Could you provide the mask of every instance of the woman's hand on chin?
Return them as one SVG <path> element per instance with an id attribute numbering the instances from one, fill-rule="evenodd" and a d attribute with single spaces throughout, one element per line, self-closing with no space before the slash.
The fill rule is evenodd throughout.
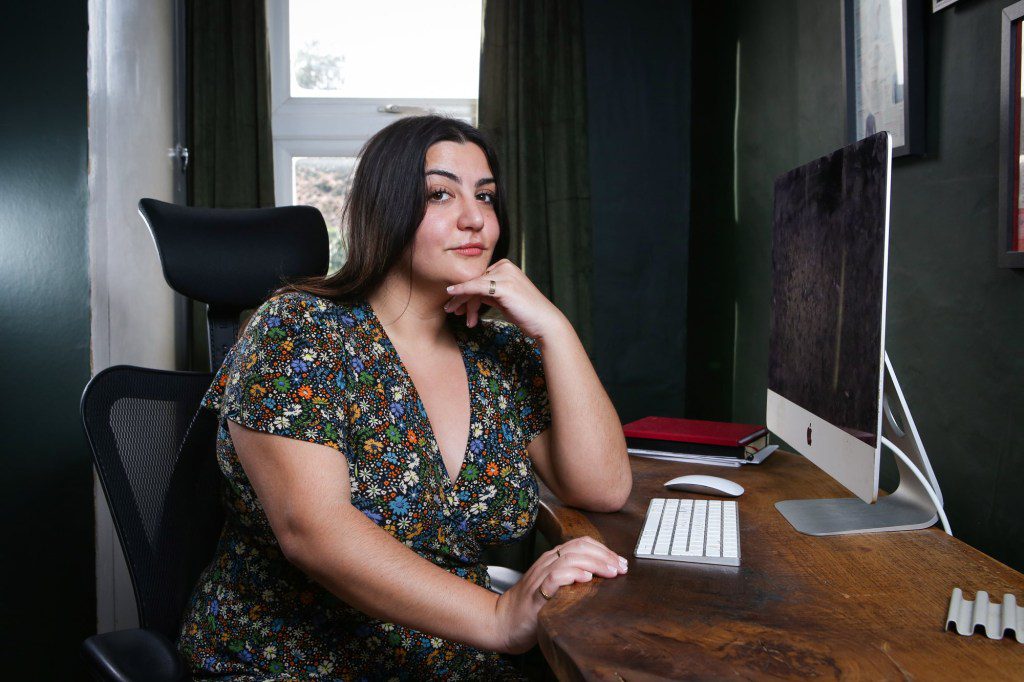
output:
<path id="1" fill-rule="evenodd" d="M 569 323 L 559 309 L 546 298 L 517 266 L 506 258 L 491 265 L 480 277 L 447 287 L 447 291 L 452 297 L 445 306 L 446 311 L 466 316 L 467 326 L 474 327 L 479 320 L 479 310 L 482 305 L 497 307 L 507 320 L 517 325 L 525 334 L 536 339 L 543 339 L 552 329 Z"/>

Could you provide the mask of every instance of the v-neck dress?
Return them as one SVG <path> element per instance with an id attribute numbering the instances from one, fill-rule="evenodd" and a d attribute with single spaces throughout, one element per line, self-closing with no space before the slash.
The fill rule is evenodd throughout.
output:
<path id="1" fill-rule="evenodd" d="M 470 426 L 464 463 L 454 481 L 449 477 L 420 398 L 385 330 L 367 303 L 339 304 L 303 292 L 273 296 L 256 311 L 242 336 L 228 354 L 202 404 L 220 414 L 216 459 L 225 480 L 226 523 L 213 560 L 197 582 L 183 624 L 178 646 L 196 677 L 241 680 L 344 679 L 516 679 L 515 670 L 500 656 L 369 617 L 334 596 L 285 559 L 252 487 L 241 467 L 227 427 L 227 419 L 258 431 L 329 446 L 346 457 L 350 473 L 351 503 L 391 535 L 434 564 L 478 585 L 490 587 L 485 565 L 480 564 L 482 547 L 513 542 L 528 532 L 537 517 L 538 484 L 525 447 L 551 423 L 539 348 L 512 323 L 488 321 L 470 330 L 458 319 L 451 323 L 465 363 L 470 395 Z"/>

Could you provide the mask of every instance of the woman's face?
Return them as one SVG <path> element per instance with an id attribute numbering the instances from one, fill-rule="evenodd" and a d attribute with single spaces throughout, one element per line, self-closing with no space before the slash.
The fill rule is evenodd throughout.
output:
<path id="1" fill-rule="evenodd" d="M 417 230 L 412 245 L 412 275 L 417 284 L 430 287 L 437 286 L 440 294 L 444 294 L 444 287 L 476 278 L 483 274 L 490 261 L 500 230 L 494 207 L 496 185 L 483 151 L 475 144 L 444 141 L 433 145 L 427 150 L 424 181 L 427 192 L 427 205 L 424 217 Z"/>

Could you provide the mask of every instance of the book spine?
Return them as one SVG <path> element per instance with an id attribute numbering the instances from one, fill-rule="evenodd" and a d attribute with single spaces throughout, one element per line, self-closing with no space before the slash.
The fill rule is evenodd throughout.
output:
<path id="1" fill-rule="evenodd" d="M 641 438 L 626 437 L 627 447 L 648 450 L 661 451 L 670 453 L 730 457 L 741 459 L 745 457 L 746 448 L 742 446 L 723 446 Z"/>
<path id="2" fill-rule="evenodd" d="M 743 438 L 739 442 L 740 444 L 749 447 L 759 441 L 767 438 L 767 428 Z"/>

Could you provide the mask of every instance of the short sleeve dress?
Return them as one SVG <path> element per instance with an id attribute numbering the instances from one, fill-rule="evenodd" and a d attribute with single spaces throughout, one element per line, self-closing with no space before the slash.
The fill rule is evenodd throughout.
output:
<path id="1" fill-rule="evenodd" d="M 220 413 L 216 458 L 225 480 L 226 523 L 212 562 L 200 577 L 187 609 L 178 644 L 195 677 L 237 680 L 516 679 L 515 671 L 501 656 L 371 618 L 331 594 L 284 558 L 260 503 L 239 463 L 226 423 L 228 419 L 251 429 L 329 446 L 347 458 L 353 505 L 393 536 L 436 565 L 478 585 L 489 587 L 488 575 L 480 560 L 483 546 L 510 543 L 528 533 L 537 515 L 538 484 L 525 446 L 551 424 L 539 348 L 512 323 L 488 321 L 471 330 L 459 322 L 452 324 L 466 367 L 471 399 L 470 430 L 464 462 L 454 482 L 449 479 L 422 402 L 394 347 L 368 303 L 340 304 L 305 293 L 288 293 L 271 298 L 258 309 L 216 375 L 202 405 Z"/>

